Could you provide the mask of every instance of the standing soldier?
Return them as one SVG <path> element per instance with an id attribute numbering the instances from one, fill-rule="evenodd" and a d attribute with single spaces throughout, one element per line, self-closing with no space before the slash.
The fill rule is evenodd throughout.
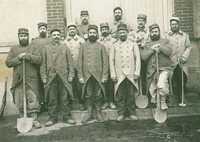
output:
<path id="1" fill-rule="evenodd" d="M 113 45 L 116 40 L 110 35 L 110 31 L 109 24 L 107 23 L 101 23 L 100 26 L 101 36 L 99 40 L 99 42 L 103 44 L 105 46 L 108 56 L 110 52 L 111 47 L 112 49 L 113 47 Z M 106 99 L 107 99 L 105 103 L 102 108 L 102 109 L 106 109 L 108 107 L 112 109 L 115 109 L 116 107 L 113 102 L 114 102 L 114 98 L 113 97 L 114 93 L 113 90 L 114 92 L 113 88 L 114 90 L 114 85 L 110 77 L 110 73 L 109 76 L 108 80 L 105 85 L 106 93 Z"/>
<path id="2" fill-rule="evenodd" d="M 69 49 L 72 55 L 72 56 L 74 63 L 74 68 L 75 76 L 72 83 L 73 90 L 73 94 L 74 94 L 76 100 L 75 103 L 75 108 L 81 109 L 82 110 L 84 109 L 82 104 L 81 97 L 81 84 L 79 83 L 78 76 L 78 60 L 79 52 L 81 44 L 83 44 L 85 42 L 84 39 L 77 35 L 77 28 L 75 24 L 71 23 L 72 24 L 69 24 L 67 28 L 68 28 L 68 33 L 64 42 L 65 42 L 65 43 Z"/>
<path id="3" fill-rule="evenodd" d="M 83 87 L 83 97 L 86 102 L 86 106 L 90 114 L 90 118 L 86 121 L 92 120 L 91 121 L 98 119 L 96 120 L 100 120 L 102 119 L 101 114 L 101 108 L 103 101 L 105 93 L 105 91 L 103 85 L 107 80 L 108 76 L 108 56 L 105 47 L 97 41 L 98 37 L 98 27 L 95 25 L 90 25 L 88 31 L 88 35 L 89 35 L 88 39 L 85 43 L 81 45 L 79 56 L 79 79 L 80 83 L 84 84 Z"/>
<path id="4" fill-rule="evenodd" d="M 150 35 L 150 39 L 149 40 L 141 51 L 141 56 L 144 61 L 146 61 L 147 65 L 147 88 L 150 94 L 151 98 L 151 103 L 154 104 L 156 103 L 156 95 L 160 95 L 161 107 L 162 110 L 166 110 L 168 107 L 166 103 L 166 98 L 169 94 L 169 77 L 171 70 L 172 72 L 172 67 L 173 63 L 170 58 L 172 51 L 170 47 L 169 42 L 167 39 L 162 39 L 160 36 L 160 29 L 158 25 L 156 24 L 152 24 L 149 28 Z M 157 67 L 157 60 L 158 62 L 159 74 L 156 73 Z M 156 54 L 158 54 L 158 60 L 156 55 Z M 158 94 L 155 93 L 158 92 Z"/>
<path id="5" fill-rule="evenodd" d="M 82 10 L 80 14 L 81 24 L 77 26 L 78 30 L 78 34 L 83 38 L 86 40 L 88 39 L 88 33 L 89 19 L 89 12 L 86 10 Z"/>
<path id="6" fill-rule="evenodd" d="M 59 106 L 63 116 L 63 120 L 73 125 L 74 121 L 70 119 L 70 110 L 71 104 L 73 97 L 72 87 L 70 83 L 73 79 L 74 75 L 74 71 L 71 54 L 69 50 L 66 46 L 65 44 L 61 43 L 60 38 L 61 40 L 60 30 L 55 28 L 51 30 L 51 40 L 49 44 L 48 44 L 43 48 L 42 63 L 40 71 L 41 72 L 41 76 L 46 92 L 46 96 L 48 100 L 48 107 L 49 121 L 44 125 L 49 126 L 50 126 L 57 122 L 58 116 Z"/>
<path id="7" fill-rule="evenodd" d="M 115 7 L 113 11 L 114 19 L 110 24 L 110 29 L 112 37 L 118 39 L 117 28 L 120 23 L 126 23 L 127 25 L 127 23 L 124 18 L 123 15 L 123 11 L 121 7 Z M 131 26 L 128 26 L 128 30 L 131 31 L 132 31 Z"/>
<path id="8" fill-rule="evenodd" d="M 41 58 L 37 51 L 29 45 L 29 34 L 28 29 L 22 28 L 21 27 L 18 31 L 19 44 L 21 45 L 11 48 L 6 61 L 6 65 L 10 68 L 13 68 L 13 79 L 11 91 L 13 95 L 14 99 L 14 103 L 15 103 L 19 111 L 21 117 L 23 113 L 23 86 L 22 82 L 23 78 L 23 69 L 22 60 L 25 60 L 25 83 L 27 102 L 27 110 L 28 116 L 32 117 L 34 119 L 34 123 L 33 124 L 36 128 L 40 128 L 41 126 L 38 120 L 37 119 L 37 115 L 40 109 L 39 100 L 38 102 L 39 92 L 39 80 L 38 71 L 36 67 L 41 63 Z"/>
<path id="9" fill-rule="evenodd" d="M 110 67 L 111 77 L 112 79 L 115 83 L 115 96 L 119 113 L 119 115 L 117 119 L 119 121 L 123 120 L 126 116 L 133 120 L 137 120 L 137 118 L 135 110 L 135 96 L 138 92 L 138 80 L 140 73 L 140 69 L 141 65 L 139 48 L 138 48 L 137 44 L 128 39 L 128 29 L 126 24 L 120 24 L 118 26 L 119 40 L 114 44 L 114 48 L 111 48 L 110 55 Z"/>
<path id="10" fill-rule="evenodd" d="M 182 82 L 182 81 L 186 82 L 184 84 L 184 90 L 186 85 L 188 73 L 188 69 L 185 63 L 186 63 L 188 59 L 192 48 L 190 44 L 189 35 L 184 32 L 180 30 L 180 19 L 177 17 L 172 17 L 170 20 L 170 24 L 171 30 L 168 34 L 167 37 L 169 40 L 172 46 L 172 50 L 173 50 L 171 57 L 172 60 L 176 66 L 173 72 L 172 80 L 173 88 L 173 92 L 174 94 L 177 98 L 178 103 L 182 102 L 181 101 L 182 87 L 181 88 Z M 184 72 L 184 79 L 182 80 L 181 72 L 182 68 Z"/>
<path id="11" fill-rule="evenodd" d="M 47 32 L 47 24 L 43 22 L 39 22 L 41 23 L 38 23 L 38 28 L 39 36 L 34 39 L 32 39 L 32 41 L 31 46 L 32 46 L 38 50 L 39 50 L 39 53 L 42 54 L 42 50 L 47 43 L 48 43 Z M 44 100 L 44 91 L 43 84 L 40 76 L 40 93 L 39 97 L 40 95 L 39 99 L 41 107 L 41 111 L 43 111 L 47 108 L 45 108 L 46 100 Z M 39 66 L 38 68 L 40 68 Z M 39 69 L 38 70 L 39 72 Z"/>

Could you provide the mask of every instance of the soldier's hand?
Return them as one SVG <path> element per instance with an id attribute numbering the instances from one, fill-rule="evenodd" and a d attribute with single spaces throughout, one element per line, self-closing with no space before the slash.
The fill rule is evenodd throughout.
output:
<path id="1" fill-rule="evenodd" d="M 151 49 L 155 51 L 155 52 L 159 52 L 160 46 L 160 44 L 156 44 L 152 46 Z"/>
<path id="2" fill-rule="evenodd" d="M 26 54 L 27 53 L 20 53 L 17 57 L 21 60 Z"/>
<path id="3" fill-rule="evenodd" d="M 31 59 L 31 54 L 27 53 L 22 57 L 22 59 L 30 61 Z"/>
<path id="4" fill-rule="evenodd" d="M 82 78 L 80 78 L 79 81 L 81 84 L 84 84 L 84 79 Z"/>
<path id="5" fill-rule="evenodd" d="M 181 65 L 186 63 L 186 59 L 183 57 L 179 57 L 178 60 L 179 64 L 181 64 Z"/>
<path id="6" fill-rule="evenodd" d="M 43 84 L 47 84 L 47 79 L 43 79 Z"/>
<path id="7" fill-rule="evenodd" d="M 70 82 L 74 81 L 73 80 L 73 77 L 69 77 L 68 80 Z"/>

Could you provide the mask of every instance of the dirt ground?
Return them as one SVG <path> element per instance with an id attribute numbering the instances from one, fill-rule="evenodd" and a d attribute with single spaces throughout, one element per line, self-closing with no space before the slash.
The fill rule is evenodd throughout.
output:
<path id="1" fill-rule="evenodd" d="M 80 126 L 64 127 L 58 127 L 60 128 L 50 130 L 47 134 L 44 133 L 45 129 L 42 129 L 40 135 L 29 135 L 23 136 L 18 134 L 15 127 L 16 123 L 16 117 L 7 117 L 0 121 L 0 142 L 200 142 L 200 131 L 197 130 L 200 129 L 200 116 L 193 116 L 195 117 L 173 118 L 169 119 L 166 123 L 162 125 L 158 124 L 152 120 L 127 121 L 119 122 L 111 121 L 100 123 L 96 123 Z"/>

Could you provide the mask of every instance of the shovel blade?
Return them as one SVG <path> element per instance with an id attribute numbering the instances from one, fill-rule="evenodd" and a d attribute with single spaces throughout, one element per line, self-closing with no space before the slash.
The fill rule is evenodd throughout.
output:
<path id="1" fill-rule="evenodd" d="M 146 108 L 148 105 L 148 97 L 144 95 L 139 95 L 138 97 L 137 95 L 136 101 L 137 102 L 135 102 L 137 107 L 140 108 Z"/>
<path id="2" fill-rule="evenodd" d="M 159 123 L 164 123 L 167 119 L 167 111 L 166 110 L 156 109 L 155 108 L 154 115 L 154 120 Z"/>
<path id="3" fill-rule="evenodd" d="M 18 118 L 17 121 L 17 128 L 18 132 L 22 133 L 26 133 L 30 131 L 32 129 L 33 123 L 33 118 Z"/>

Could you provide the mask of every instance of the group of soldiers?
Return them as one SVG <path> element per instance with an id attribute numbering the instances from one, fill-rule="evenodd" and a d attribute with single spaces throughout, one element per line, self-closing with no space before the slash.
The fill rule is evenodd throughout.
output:
<path id="1" fill-rule="evenodd" d="M 108 108 L 118 110 L 118 116 L 117 120 L 120 121 L 128 117 L 132 120 L 137 120 L 136 111 L 135 99 L 139 94 L 139 88 L 142 88 L 142 93 L 149 97 L 149 101 L 152 105 L 156 103 L 156 95 L 160 95 L 161 109 L 168 110 L 167 97 L 172 89 L 174 97 L 176 95 L 177 105 L 181 100 L 181 81 L 187 82 L 187 68 L 185 64 L 190 54 L 191 48 L 189 37 L 186 33 L 180 30 L 180 18 L 173 16 L 170 20 L 170 30 L 165 37 L 161 37 L 160 28 L 158 24 L 153 24 L 146 28 L 147 18 L 146 14 L 138 14 L 137 19 L 137 29 L 133 30 L 123 19 L 123 8 L 117 7 L 113 10 L 114 18 L 113 23 L 100 23 L 100 31 L 97 26 L 89 23 L 89 12 L 85 10 L 80 12 L 81 24 L 77 25 L 71 22 L 67 26 L 67 33 L 66 38 L 62 41 L 61 34 L 61 30 L 57 27 L 52 29 L 47 37 L 47 23 L 38 23 L 39 37 L 35 38 L 29 45 L 29 33 L 27 28 L 20 28 L 18 31 L 19 45 L 10 49 L 6 62 L 7 66 L 13 68 L 13 82 L 11 90 L 13 95 L 14 101 L 18 108 L 21 117 L 23 113 L 23 101 L 22 90 L 23 86 L 22 81 L 23 77 L 22 64 L 25 60 L 26 92 L 28 115 L 34 119 L 34 127 L 39 128 L 42 126 L 38 120 L 38 114 L 41 110 L 41 107 L 47 109 L 49 118 L 44 126 L 50 126 L 54 124 L 58 121 L 58 114 L 61 113 L 64 121 L 71 124 L 75 123 L 71 116 L 70 110 L 75 110 L 88 111 L 90 115 L 87 121 L 95 120 L 102 121 L 101 115 L 101 111 Z M 181 76 L 182 69 L 184 72 L 184 80 Z"/>

